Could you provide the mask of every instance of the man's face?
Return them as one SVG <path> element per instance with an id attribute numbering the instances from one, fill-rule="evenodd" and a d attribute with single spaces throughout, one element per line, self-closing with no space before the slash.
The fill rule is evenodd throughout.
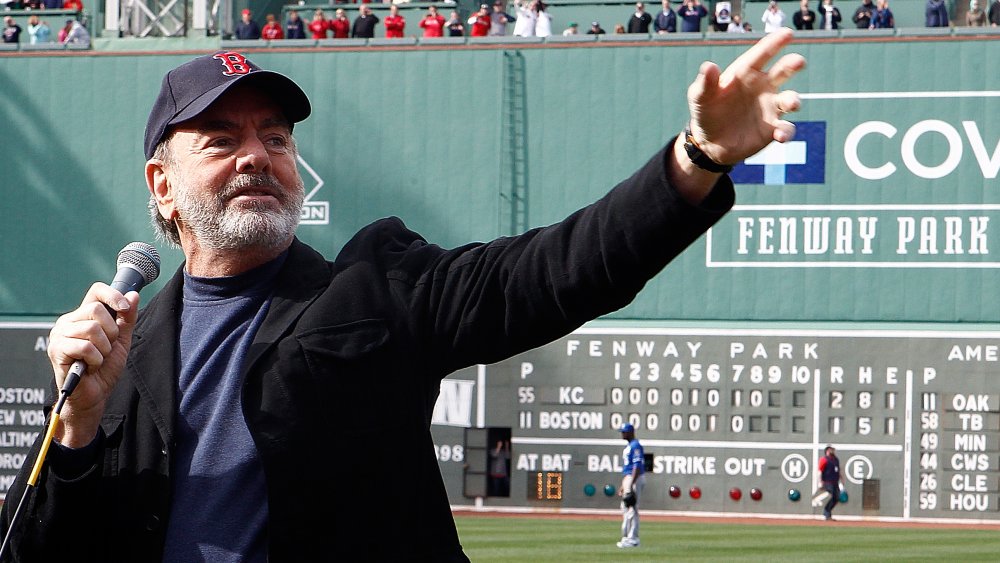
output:
<path id="1" fill-rule="evenodd" d="M 190 237 L 203 248 L 226 249 L 281 247 L 289 242 L 298 223 L 304 198 L 303 184 L 297 168 L 296 155 L 289 125 L 279 107 L 267 96 L 256 90 L 238 85 L 197 117 L 177 125 L 170 139 L 171 161 L 163 165 L 169 196 L 159 200 L 160 213 L 177 219 L 184 237 Z"/>

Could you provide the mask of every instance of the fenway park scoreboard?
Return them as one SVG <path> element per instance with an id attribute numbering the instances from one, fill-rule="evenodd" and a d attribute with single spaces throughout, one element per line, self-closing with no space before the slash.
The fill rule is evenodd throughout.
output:
<path id="1" fill-rule="evenodd" d="M 624 443 L 618 430 L 625 422 L 633 424 L 646 453 L 647 482 L 642 503 L 645 510 L 708 514 L 817 515 L 823 508 L 814 502 L 818 482 L 817 463 L 827 443 L 836 447 L 847 483 L 845 502 L 836 508 L 837 515 L 908 519 L 1000 520 L 1000 382 L 996 373 L 1000 359 L 1000 332 L 958 330 L 772 329 L 621 327 L 593 324 L 545 346 L 498 363 L 460 370 L 443 381 L 432 424 L 436 452 L 452 504 L 517 509 L 616 510 Z M 5 494 L 36 436 L 42 431 L 51 371 L 45 353 L 49 323 L 0 323 L 0 495 Z M 509 476 L 499 489 L 494 481 L 497 460 Z M 373 395 L 372 412 L 378 412 L 377 395 Z"/>
<path id="2" fill-rule="evenodd" d="M 443 382 L 433 427 L 440 463 L 454 504 L 572 509 L 617 509 L 624 440 L 618 430 L 625 422 L 633 424 L 646 453 L 647 482 L 642 503 L 644 509 L 715 514 L 820 515 L 818 462 L 826 445 L 834 445 L 847 483 L 836 514 L 897 519 L 998 520 L 1000 483 L 1000 332 L 945 331 L 590 327 L 571 335 L 506 361 L 459 372 Z M 488 490 L 499 443 L 509 438 L 509 497 Z"/>

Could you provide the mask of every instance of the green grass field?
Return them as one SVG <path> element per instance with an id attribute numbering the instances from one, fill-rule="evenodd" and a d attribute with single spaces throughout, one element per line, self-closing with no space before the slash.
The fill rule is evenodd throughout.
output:
<path id="1" fill-rule="evenodd" d="M 641 523 L 640 548 L 624 550 L 614 546 L 619 537 L 618 523 L 606 520 L 569 520 L 523 517 L 458 516 L 456 520 L 464 549 L 473 562 L 512 561 L 538 563 L 546 562 L 631 561 L 813 562 L 818 563 L 858 561 L 934 561 L 945 562 L 1000 561 L 1000 530 L 888 527 L 867 526 L 863 523 L 842 522 L 817 526 L 673 522 L 653 521 Z"/>

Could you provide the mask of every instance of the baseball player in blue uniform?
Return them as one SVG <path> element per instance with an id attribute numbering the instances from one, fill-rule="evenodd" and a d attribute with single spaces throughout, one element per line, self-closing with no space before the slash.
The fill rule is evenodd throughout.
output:
<path id="1" fill-rule="evenodd" d="M 635 435 L 635 428 L 631 423 L 625 423 L 620 430 L 622 438 L 628 442 L 623 452 L 623 476 L 621 488 L 619 493 L 622 497 L 621 507 L 623 512 L 622 531 L 622 538 L 616 545 L 620 548 L 631 548 L 640 546 L 639 533 L 639 515 L 638 506 L 645 483 L 644 449 Z M 630 497 L 629 493 L 635 496 Z"/>

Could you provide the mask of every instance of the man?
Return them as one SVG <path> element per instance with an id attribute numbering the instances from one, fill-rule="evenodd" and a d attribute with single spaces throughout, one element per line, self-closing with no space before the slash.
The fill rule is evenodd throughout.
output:
<path id="1" fill-rule="evenodd" d="M 14 18 L 10 16 L 5 16 L 4 19 L 5 26 L 3 32 L 3 43 L 19 43 L 19 40 L 22 29 L 16 22 Z"/>
<path id="2" fill-rule="evenodd" d="M 991 27 L 995 27 L 1000 26 L 1000 0 L 993 0 L 989 7 L 987 15 L 987 21 Z"/>
<path id="3" fill-rule="evenodd" d="M 483 37 L 488 36 L 492 24 L 492 20 L 488 4 L 482 4 L 477 12 L 473 13 L 466 22 L 470 25 L 470 36 L 475 37 Z"/>
<path id="4" fill-rule="evenodd" d="M 351 33 L 351 38 L 374 38 L 375 30 L 376 25 L 381 21 L 373 12 L 368 4 L 361 4 L 359 7 L 359 15 L 353 22 Z"/>
<path id="5" fill-rule="evenodd" d="M 833 0 L 822 0 L 820 11 L 820 29 L 827 30 L 834 30 L 839 29 L 842 18 L 838 7 L 833 5 Z"/>
<path id="6" fill-rule="evenodd" d="M 622 534 L 621 540 L 616 545 L 620 548 L 630 548 L 639 547 L 639 503 L 645 483 L 644 450 L 635 435 L 635 430 L 633 424 L 627 423 L 620 428 L 621 436 L 627 443 L 622 455 L 623 477 L 619 493 L 622 498 L 621 507 L 623 514 L 623 518 L 621 530 Z"/>
<path id="7" fill-rule="evenodd" d="M 816 14 L 809 6 L 809 0 L 801 0 L 800 4 L 800 8 L 793 16 L 793 24 L 796 30 L 813 30 L 816 18 Z"/>
<path id="8" fill-rule="evenodd" d="M 670 5 L 670 0 L 662 0 L 662 10 L 657 15 L 653 23 L 654 30 L 657 34 L 676 33 L 676 21 L 677 15 Z"/>
<path id="9" fill-rule="evenodd" d="M 505 12 L 503 0 L 497 0 L 493 3 L 491 15 L 491 25 L 487 35 L 492 36 L 505 36 L 507 31 L 507 24 L 515 19 L 514 17 Z"/>
<path id="10" fill-rule="evenodd" d="M 578 26 L 577 22 L 569 22 L 568 26 L 562 33 L 563 36 L 576 35 L 578 34 Z"/>
<path id="11" fill-rule="evenodd" d="M 872 16 L 869 28 L 872 29 L 890 29 L 895 28 L 894 15 L 889 7 L 888 0 L 877 0 L 876 4 L 876 8 Z"/>
<path id="12" fill-rule="evenodd" d="M 63 42 L 69 44 L 89 45 L 91 40 L 89 32 L 83 24 L 75 19 L 67 20 L 67 25 L 68 29 Z"/>
<path id="13" fill-rule="evenodd" d="M 950 23 L 947 6 L 944 0 L 927 0 L 925 8 L 925 27 L 949 27 Z"/>
<path id="14" fill-rule="evenodd" d="M 389 8 L 390 12 L 388 16 L 386 16 L 384 23 L 386 38 L 403 38 L 405 35 L 405 17 L 400 14 L 399 11 L 398 5 L 391 3 Z"/>
<path id="15" fill-rule="evenodd" d="M 28 457 L 36 458 L 43 442 L 49 455 L 36 483 L 24 495 L 33 464 L 27 461 L 6 494 L 11 499 L 28 498 L 25 517 L 10 525 L 18 502 L 4 503 L 0 519 L 15 561 L 210 561 L 214 563 L 354 560 L 359 550 L 371 561 L 469 561 L 462 550 L 433 447 L 430 422 L 442 379 L 455 370 L 512 357 L 566 335 L 583 323 L 628 304 L 645 284 L 731 208 L 736 194 L 725 171 L 771 143 L 792 140 L 796 128 L 783 117 L 801 106 L 797 92 L 778 89 L 806 65 L 802 56 L 790 53 L 769 64 L 793 38 L 790 30 L 761 39 L 723 71 L 706 61 L 687 91 L 689 115 L 685 135 L 671 138 L 643 167 L 596 202 L 554 224 L 518 235 L 446 249 L 429 243 L 392 216 L 361 229 L 331 262 L 295 236 L 305 195 L 292 128 L 312 112 L 308 97 L 289 77 L 261 69 L 235 51 L 201 56 L 168 72 L 145 125 L 144 156 L 151 217 L 158 237 L 182 249 L 185 262 L 140 312 L 138 292 L 121 293 L 105 283 L 94 283 L 77 309 L 58 318 L 50 333 L 47 348 L 57 390 L 62 388 L 71 366 L 80 361 L 87 369 L 72 394 L 52 408 L 52 433 L 40 433 Z M 362 433 L 392 438 L 392 458 L 408 460 L 404 474 L 356 439 Z"/>
<path id="16" fill-rule="evenodd" d="M 708 15 L 707 9 L 697 0 L 684 0 L 684 4 L 677 12 L 681 22 L 681 32 L 701 32 L 701 20 Z"/>
<path id="17" fill-rule="evenodd" d="M 858 29 L 869 29 L 875 11 L 875 7 L 872 0 L 862 0 L 862 4 L 857 8 L 852 17 L 852 20 Z"/>
<path id="18" fill-rule="evenodd" d="M 605 30 L 601 27 L 598 21 L 593 21 L 590 28 L 587 32 L 587 34 L 605 34 Z"/>
<path id="19" fill-rule="evenodd" d="M 840 471 L 840 465 L 839 460 L 835 454 L 835 449 L 832 445 L 827 445 L 824 452 L 824 456 L 819 460 L 818 467 L 820 474 L 820 485 L 822 489 L 829 493 L 830 498 L 824 507 L 823 513 L 825 520 L 832 520 L 832 510 L 839 503 L 840 493 L 845 484 L 843 475 Z"/>
<path id="20" fill-rule="evenodd" d="M 288 19 L 285 25 L 285 34 L 288 39 L 305 39 L 305 22 L 301 18 L 297 10 L 291 8 L 288 13 Z"/>
<path id="21" fill-rule="evenodd" d="M 423 37 L 442 37 L 445 24 L 445 18 L 438 13 L 436 6 L 432 5 L 428 7 L 428 12 L 418 24 L 423 31 Z"/>
<path id="22" fill-rule="evenodd" d="M 261 38 L 261 30 L 256 21 L 252 19 L 252 13 L 250 9 L 243 9 L 241 13 L 241 21 L 236 26 L 234 34 L 235 39 L 242 40 L 255 40 Z"/>
<path id="23" fill-rule="evenodd" d="M 261 30 L 261 38 L 267 40 L 280 40 L 285 38 L 284 30 L 281 24 L 277 20 L 274 14 L 269 13 L 265 17 L 265 24 Z"/>
<path id="24" fill-rule="evenodd" d="M 635 11 L 628 20 L 627 29 L 627 33 L 648 33 L 652 18 L 653 17 L 645 11 L 643 2 L 637 2 L 635 5 Z"/>

